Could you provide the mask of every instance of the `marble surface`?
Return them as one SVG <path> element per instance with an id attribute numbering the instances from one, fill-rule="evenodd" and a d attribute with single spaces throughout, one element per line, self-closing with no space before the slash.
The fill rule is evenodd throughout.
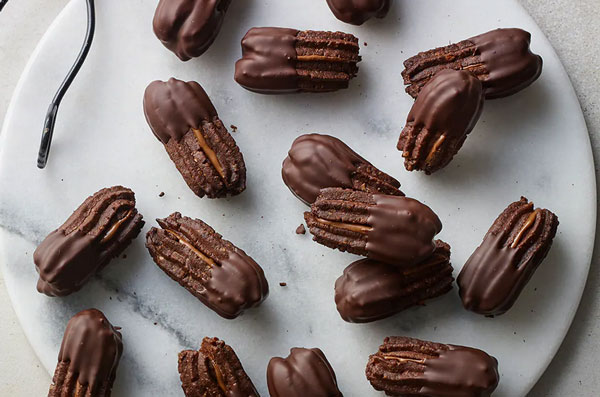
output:
<path id="1" fill-rule="evenodd" d="M 411 185 L 408 183 L 408 181 L 407 182 L 406 181 L 404 185 L 406 187 Z M 487 223 L 489 223 L 489 221 L 486 221 Z M 414 186 L 417 186 L 419 184 L 417 183 L 417 185 Z M 338 269 L 338 271 L 342 268 Z M 481 133 L 484 134 L 484 132 Z M 482 222 L 482 223 L 485 223 L 485 222 Z M 404 174 L 402 176 L 404 176 Z M 272 296 L 271 298 L 273 298 Z M 280 352 L 279 354 L 281 354 Z M 222 117 L 225 118 L 225 117 Z M 404 181 L 404 179 L 403 180 Z M 432 201 L 432 202 L 434 202 Z M 532 88 L 533 89 L 533 88 Z M 405 106 L 405 105 L 404 106 Z M 219 106 L 218 106 L 219 107 Z M 243 132 L 242 132 L 243 133 Z M 241 136 L 241 135 L 240 135 Z M 412 183 L 412 182 L 411 182 Z M 422 196 L 421 196 L 422 197 Z M 433 199 L 432 199 L 433 200 Z M 545 204 L 545 203 L 544 203 Z M 65 205 L 66 206 L 66 205 Z M 560 215 L 560 214 L 559 214 Z M 241 244 L 240 244 L 241 245 Z M 534 280 L 535 281 L 535 280 Z M 273 283 L 272 283 L 273 284 Z M 52 364 L 53 365 L 53 364 Z"/>

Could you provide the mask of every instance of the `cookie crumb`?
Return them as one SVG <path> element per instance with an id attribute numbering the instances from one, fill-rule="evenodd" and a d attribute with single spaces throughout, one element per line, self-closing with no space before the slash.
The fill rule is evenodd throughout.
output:
<path id="1" fill-rule="evenodd" d="M 234 133 L 237 132 L 238 128 L 238 127 L 232 124 L 231 123 L 230 127 L 233 133 L 234 131 Z"/>
<path id="2" fill-rule="evenodd" d="M 125 255 L 124 253 L 122 256 L 123 259 L 126 259 L 127 257 L 126 253 Z"/>
<path id="3" fill-rule="evenodd" d="M 161 197 L 162 197 L 166 194 L 164 192 L 160 192 L 158 196 Z"/>
<path id="4" fill-rule="evenodd" d="M 362 44 L 364 44 L 364 46 L 368 46 L 368 43 L 366 41 Z"/>
<path id="5" fill-rule="evenodd" d="M 296 228 L 295 233 L 300 235 L 300 234 L 304 235 L 306 232 L 306 228 L 305 230 L 304 224 L 301 224 Z"/>
<path id="6" fill-rule="evenodd" d="M 287 285 L 287 283 L 285 282 L 281 282 L 278 284 L 282 287 L 288 286 Z"/>

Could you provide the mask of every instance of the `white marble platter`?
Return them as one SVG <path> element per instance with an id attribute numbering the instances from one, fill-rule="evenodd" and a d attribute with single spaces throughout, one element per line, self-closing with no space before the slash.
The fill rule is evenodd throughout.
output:
<path id="1" fill-rule="evenodd" d="M 32 345 L 49 373 L 53 371 L 64 327 L 69 318 L 79 310 L 97 306 L 115 324 L 123 327 L 125 350 L 117 375 L 113 396 L 182 396 L 176 366 L 178 350 L 197 347 L 204 335 L 217 336 L 232 344 L 261 393 L 267 396 L 265 370 L 271 356 L 285 356 L 292 346 L 321 347 L 337 373 L 340 386 L 346 396 L 378 396 L 364 377 L 365 362 L 386 335 L 404 335 L 482 348 L 500 360 L 501 383 L 494 396 L 524 396 L 536 382 L 556 352 L 573 318 L 587 277 L 595 233 L 596 205 L 594 167 L 586 127 L 570 81 L 549 42 L 522 8 L 514 1 L 491 2 L 422 0 L 396 2 L 387 18 L 355 27 L 336 21 L 323 0 L 234 0 L 217 41 L 202 58 L 183 63 L 161 45 L 151 32 L 151 20 L 157 0 L 104 0 L 97 3 L 98 25 L 92 52 L 64 101 L 59 114 L 49 166 L 38 171 L 35 161 L 45 111 L 57 87 L 78 52 L 85 28 L 84 0 L 73 0 L 54 22 L 35 51 L 17 87 L 0 136 L 0 262 L 13 305 Z M 456 275 L 495 217 L 509 203 L 523 195 L 560 216 L 560 228 L 550 253 L 510 313 L 490 320 L 463 310 L 456 289 L 443 297 L 380 322 L 362 325 L 344 323 L 336 312 L 333 296 L 334 281 L 355 257 L 328 249 L 294 233 L 306 208 L 290 194 L 280 178 L 280 165 L 294 137 L 307 132 L 332 133 L 401 181 L 403 191 L 433 207 L 445 225 L 440 237 L 451 244 Z M 80 292 L 66 298 L 49 298 L 37 293 L 32 251 L 45 235 L 63 222 L 85 197 L 103 187 L 119 184 L 133 188 L 146 223 L 144 234 L 155 219 L 176 211 L 204 220 L 251 255 L 264 268 L 272 290 L 264 304 L 233 321 L 221 319 L 166 276 L 151 260 L 141 235 L 126 251 L 126 259 L 117 259 Z M 431 176 L 405 171 L 395 145 L 413 99 L 404 93 L 400 75 L 403 60 L 416 52 L 465 38 L 498 27 L 521 27 L 533 33 L 532 49 L 544 57 L 544 72 L 535 84 L 515 96 L 487 102 L 479 123 L 454 161 L 445 169 Z M 142 111 L 142 93 L 149 81 L 172 77 L 200 82 L 211 97 L 225 124 L 239 127 L 233 135 L 243 152 L 248 169 L 248 188 L 241 196 L 223 200 L 198 199 L 187 187 L 147 126 Z M 261 96 L 244 90 L 233 81 L 234 61 L 240 56 L 240 39 L 250 27 L 267 25 L 324 30 L 345 30 L 360 37 L 362 59 L 359 75 L 348 90 L 322 95 Z"/>

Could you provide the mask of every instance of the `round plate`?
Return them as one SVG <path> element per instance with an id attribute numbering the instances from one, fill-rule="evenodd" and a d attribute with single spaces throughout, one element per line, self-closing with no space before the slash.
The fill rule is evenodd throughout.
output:
<path id="1" fill-rule="evenodd" d="M 26 334 L 46 369 L 53 371 L 65 324 L 79 310 L 97 306 L 116 325 L 122 326 L 125 349 L 115 384 L 115 396 L 181 395 L 176 353 L 185 348 L 197 349 L 203 336 L 218 336 L 233 346 L 262 395 L 266 395 L 265 367 L 272 356 L 287 356 L 290 346 L 321 347 L 337 373 L 341 390 L 348 396 L 378 396 L 364 377 L 365 363 L 386 335 L 402 335 L 481 348 L 498 358 L 501 380 L 496 396 L 523 396 L 529 391 L 553 357 L 573 318 L 587 277 L 595 232 L 596 206 L 594 168 L 587 131 L 576 96 L 560 62 L 543 34 L 516 2 L 428 1 L 397 1 L 387 18 L 356 27 L 337 22 L 323 1 L 273 0 L 233 2 L 219 37 L 206 55 L 184 64 L 162 46 L 152 33 L 151 22 L 156 1 L 108 0 L 99 2 L 96 38 L 89 57 L 60 109 L 48 168 L 38 171 L 35 160 L 46 108 L 79 49 L 84 32 L 85 8 L 83 0 L 72 0 L 48 30 L 23 73 L 6 118 L 2 135 L 0 165 L 0 256 L 9 293 Z M 336 135 L 377 166 L 401 180 L 403 191 L 433 207 L 445 225 L 439 237 L 451 244 L 455 276 L 498 214 L 522 195 L 559 215 L 560 227 L 550 253 L 510 312 L 493 320 L 466 311 L 462 307 L 456 291 L 383 321 L 362 325 L 344 323 L 337 313 L 333 298 L 335 280 L 356 257 L 328 249 L 294 233 L 306 208 L 288 190 L 280 178 L 280 166 L 295 136 L 314 131 Z M 204 220 L 263 265 L 272 290 L 264 304 L 233 321 L 221 319 L 163 273 L 150 259 L 141 234 L 126 251 L 126 258 L 116 259 L 81 291 L 66 298 L 49 298 L 37 293 L 32 251 L 44 236 L 61 224 L 90 193 L 119 183 L 135 190 L 139 209 L 146 219 L 145 233 L 156 219 L 175 211 Z M 395 144 L 413 100 L 404 91 L 400 75 L 403 60 L 421 50 L 453 42 L 499 27 L 520 27 L 532 32 L 532 49 L 545 59 L 541 79 L 515 96 L 487 102 L 480 121 L 453 162 L 434 176 L 406 172 Z M 143 90 L 151 80 L 173 77 L 201 82 L 227 125 L 238 126 L 233 134 L 244 155 L 248 170 L 248 189 L 238 197 L 219 200 L 199 199 L 193 195 L 146 124 L 142 109 Z M 359 75 L 346 91 L 317 95 L 260 96 L 242 89 L 233 80 L 234 61 L 240 57 L 240 39 L 250 27 L 268 25 L 323 30 L 343 30 L 359 36 L 362 58 Z"/>

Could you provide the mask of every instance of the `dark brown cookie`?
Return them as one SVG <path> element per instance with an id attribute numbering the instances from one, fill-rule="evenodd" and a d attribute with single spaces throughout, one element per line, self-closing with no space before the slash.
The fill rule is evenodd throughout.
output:
<path id="1" fill-rule="evenodd" d="M 279 357 L 275 357 L 270 360 L 267 369 L 267 379 L 268 389 L 271 397 L 342 397 L 342 394 L 338 388 L 335 374 L 333 369 L 323 353 L 320 349 L 316 348 L 309 349 L 305 348 L 292 348 L 288 357 L 284 358 Z"/>
<path id="2" fill-rule="evenodd" d="M 199 351 L 187 350 L 179 352 L 178 365 L 182 387 L 186 397 L 259 397 L 259 394 L 244 369 L 234 350 L 223 341 L 216 338 L 204 337 Z"/>
<path id="3" fill-rule="evenodd" d="M 347 88 L 351 79 L 356 76 L 358 69 L 357 64 L 360 60 L 358 40 L 355 36 L 343 32 L 301 31 L 293 29 L 267 27 L 250 29 L 242 40 L 242 58 L 235 63 L 235 80 L 246 89 L 262 94 L 276 94 L 296 92 L 324 92 Z"/>
<path id="4" fill-rule="evenodd" d="M 59 354 L 58 361 L 49 391 L 48 397 L 110 397 L 118 365 L 123 349 L 121 333 L 108 320 L 103 313 L 95 309 L 90 309 L 79 312 L 71 318 L 67 325 L 63 338 Z"/>
<path id="5" fill-rule="evenodd" d="M 385 391 L 386 395 L 392 396 L 415 397 L 445 397 L 450 396 L 489 397 L 498 385 L 499 379 L 496 359 L 481 350 L 468 347 L 437 343 L 404 337 L 386 337 L 378 352 L 370 356 L 366 369 L 366 375 L 371 384 L 376 390 Z"/>
<path id="6" fill-rule="evenodd" d="M 241 193 L 246 188 L 246 169 L 243 157 L 235 141 L 221 121 L 212 103 L 200 85 L 195 82 L 185 82 L 172 78 L 168 82 L 155 81 L 146 88 L 144 99 L 144 110 L 147 121 L 156 137 L 163 143 L 169 155 L 187 184 L 194 193 L 200 197 L 218 198 Z"/>
<path id="7" fill-rule="evenodd" d="M 67 220 L 63 225 L 48 235 L 36 249 L 33 256 L 35 265 L 39 275 L 37 290 L 49 296 L 66 296 L 81 289 L 90 277 L 108 264 L 111 259 L 121 254 L 124 250 L 139 233 L 144 223 L 135 206 L 134 192 L 122 186 L 102 189 L 86 199 Z"/>
<path id="8" fill-rule="evenodd" d="M 156 219 L 162 229 L 154 228 L 148 231 L 146 245 L 155 262 L 165 273 L 195 296 L 203 303 L 222 317 L 232 319 L 238 316 L 245 310 L 259 305 L 268 295 L 268 284 L 261 267 L 243 251 L 225 239 L 207 224 L 198 219 L 192 219 L 175 212 L 166 219 Z"/>
<path id="9" fill-rule="evenodd" d="M 406 125 L 401 133 L 397 147 L 403 154 L 405 161 L 405 167 L 408 171 L 417 170 L 423 170 L 426 174 L 430 174 L 446 166 L 462 146 L 467 136 L 474 127 L 482 111 L 484 99 L 481 82 L 468 71 L 442 70 L 435 75 L 424 87 L 412 107 L 407 119 Z"/>
<path id="10" fill-rule="evenodd" d="M 461 42 L 419 53 L 404 62 L 405 69 L 402 73 L 407 93 L 416 98 L 420 91 L 437 72 L 443 69 L 467 70 L 472 73 L 482 82 L 486 99 L 493 99 L 511 95 L 527 87 L 538 78 L 542 70 L 542 58 L 530 52 L 530 33 L 520 29 L 497 29 L 468 39 Z"/>
<path id="11" fill-rule="evenodd" d="M 209 48 L 216 38 L 221 28 L 227 10 L 232 0 L 160 0 L 153 19 L 153 28 L 156 35 L 163 44 L 183 61 L 202 55 Z"/>
<path id="12" fill-rule="evenodd" d="M 340 20 L 344 22 L 356 25 L 361 25 L 372 17 L 380 18 L 384 18 L 390 9 L 392 0 L 326 0 L 329 7 L 335 16 Z"/>
<path id="13" fill-rule="evenodd" d="M 342 141 L 332 136 L 319 134 L 306 134 L 295 139 L 282 166 L 282 176 L 285 183 L 298 198 L 307 204 L 313 203 L 322 188 L 333 187 L 349 188 L 369 192 L 403 196 L 404 194 L 399 190 L 400 184 L 397 180 L 378 169 L 355 152 Z"/>
<path id="14" fill-rule="evenodd" d="M 500 315 L 510 309 L 537 268 L 546 256 L 552 244 L 559 222 L 557 216 L 547 209 L 534 209 L 534 205 L 522 196 L 520 200 L 510 204 L 495 221 L 485 236 L 483 242 L 466 262 L 457 279 L 460 294 L 464 307 L 479 314 L 490 315 Z"/>
<path id="15" fill-rule="evenodd" d="M 345 251 L 398 266 L 412 266 L 428 258 L 435 250 L 434 236 L 442 230 L 442 224 L 438 217 L 430 208 L 416 200 L 410 198 L 370 193 L 338 188 L 321 189 L 321 193 L 311 207 L 311 212 L 305 212 L 304 217 L 314 240 L 328 247 Z"/>
<path id="16" fill-rule="evenodd" d="M 345 269 L 342 276 L 335 282 L 335 300 L 338 312 L 345 321 L 357 323 L 366 323 L 389 317 L 412 306 L 421 304 L 426 300 L 445 294 L 451 290 L 453 279 L 452 275 L 453 269 L 450 263 L 450 246 L 437 239 L 435 252 L 424 261 L 411 267 L 403 268 L 370 259 L 364 259 L 354 262 Z"/>

